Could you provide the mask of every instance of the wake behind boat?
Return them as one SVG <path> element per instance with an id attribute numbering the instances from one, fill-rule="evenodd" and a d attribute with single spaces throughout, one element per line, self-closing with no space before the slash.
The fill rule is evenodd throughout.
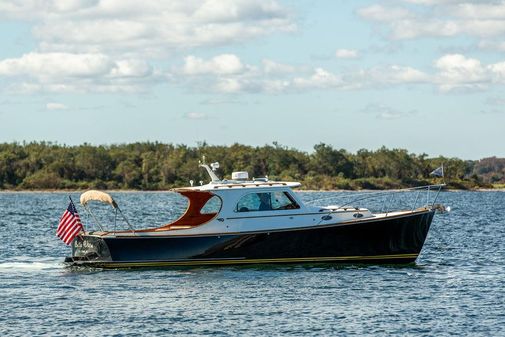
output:
<path id="1" fill-rule="evenodd" d="M 210 265 L 233 265 L 275 263 L 410 263 L 415 261 L 423 246 L 435 213 L 440 207 L 435 201 L 443 185 L 433 185 L 407 190 L 416 194 L 414 203 L 407 208 L 377 212 L 348 203 L 337 206 L 314 206 L 303 202 L 293 190 L 302 184 L 294 182 L 270 181 L 266 178 L 249 180 L 247 172 L 234 172 L 230 180 L 220 180 L 214 172 L 219 164 L 199 165 L 207 170 L 211 180 L 209 184 L 174 189 L 174 191 L 187 198 L 189 203 L 184 214 L 173 222 L 157 228 L 135 229 L 123 215 L 130 229 L 118 231 L 101 228 L 97 231 L 83 231 L 72 241 L 72 256 L 65 259 L 70 265 L 106 268 L 117 268 Z M 99 201 L 111 205 L 117 214 L 124 215 L 110 195 L 99 191 L 88 191 L 81 195 L 80 202 L 95 220 L 95 225 L 99 224 L 89 207 L 90 202 Z M 359 204 L 369 197 L 357 197 L 352 201 Z M 422 190 L 428 197 L 420 196 Z M 416 206 L 422 200 L 423 205 Z"/>

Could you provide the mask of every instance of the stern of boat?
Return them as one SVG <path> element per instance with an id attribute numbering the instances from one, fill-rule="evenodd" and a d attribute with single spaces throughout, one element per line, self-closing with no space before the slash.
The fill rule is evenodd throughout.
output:
<path id="1" fill-rule="evenodd" d="M 111 261 L 111 255 L 108 247 L 105 241 L 101 237 L 93 235 L 85 234 L 76 237 L 72 244 L 72 256 L 65 259 L 65 261 L 74 264 L 85 264 L 91 262 L 100 262 Z"/>

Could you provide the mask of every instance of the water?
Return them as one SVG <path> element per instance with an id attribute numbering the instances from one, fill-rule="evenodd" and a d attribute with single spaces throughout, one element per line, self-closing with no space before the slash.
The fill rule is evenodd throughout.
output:
<path id="1" fill-rule="evenodd" d="M 445 192 L 439 200 L 453 208 L 450 214 L 436 215 L 425 246 L 415 266 L 346 266 L 324 265 L 216 267 L 151 270 L 74 271 L 63 267 L 62 260 L 70 251 L 54 234 L 57 221 L 67 205 L 67 193 L 0 193 L 0 335 L 84 335 L 88 336 L 159 335 L 216 335 L 220 336 L 255 335 L 375 335 L 461 335 L 504 336 L 505 330 L 505 192 Z M 158 226 L 181 213 L 175 209 L 185 203 L 170 193 L 112 193 L 134 224 L 141 226 Z M 301 193 L 305 201 L 320 197 L 322 193 Z"/>

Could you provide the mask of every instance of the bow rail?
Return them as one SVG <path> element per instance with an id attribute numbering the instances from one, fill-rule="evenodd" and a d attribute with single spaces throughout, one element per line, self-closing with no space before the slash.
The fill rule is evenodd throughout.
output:
<path id="1" fill-rule="evenodd" d="M 435 208 L 440 206 L 436 202 L 441 191 L 445 184 L 435 184 L 403 189 L 374 192 L 349 192 L 354 194 L 350 196 L 346 193 L 324 198 L 320 198 L 306 202 L 306 204 L 314 204 L 326 200 L 343 200 L 340 204 L 324 207 L 332 211 L 337 211 L 343 209 L 355 208 L 359 209 L 365 199 L 367 203 L 367 208 L 384 213 L 400 210 L 409 210 L 413 211 L 418 208 L 423 207 Z"/>

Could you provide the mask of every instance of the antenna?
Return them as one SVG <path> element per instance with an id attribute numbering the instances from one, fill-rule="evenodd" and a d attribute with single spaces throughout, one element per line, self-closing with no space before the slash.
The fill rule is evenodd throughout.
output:
<path id="1" fill-rule="evenodd" d="M 202 161 L 199 161 L 199 167 L 201 167 L 205 168 L 211 179 L 211 182 L 219 182 L 220 180 L 216 174 L 214 172 L 218 167 L 219 169 L 219 163 L 217 162 L 211 164 L 212 168 L 205 164 L 205 156 L 202 156 Z"/>

